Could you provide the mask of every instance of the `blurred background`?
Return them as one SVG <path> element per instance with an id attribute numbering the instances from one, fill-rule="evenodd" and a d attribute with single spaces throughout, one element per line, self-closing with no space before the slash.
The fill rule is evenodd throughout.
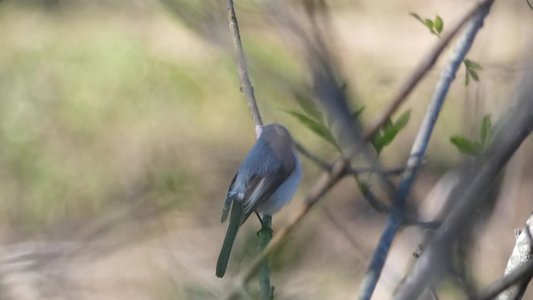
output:
<path id="1" fill-rule="evenodd" d="M 0 6 L 0 299 L 217 299 L 228 289 L 239 270 L 255 257 L 257 223 L 254 217 L 240 231 L 226 278 L 219 279 L 214 276 L 215 261 L 227 226 L 219 222 L 225 192 L 242 158 L 254 142 L 254 130 L 244 97 L 239 93 L 239 84 L 227 27 L 225 2 L 210 0 L 114 1 L 50 0 L 2 0 Z M 366 108 L 361 116 L 364 123 L 372 122 L 438 39 L 409 12 L 433 19 L 438 14 L 444 21 L 444 30 L 459 20 L 475 1 L 458 0 L 350 1 L 328 1 L 330 46 L 356 106 Z M 272 283 L 276 288 L 276 299 L 353 299 L 387 216 L 377 213 L 360 197 L 353 180 L 346 179 L 322 200 L 273 257 Z M 450 142 L 450 135 L 476 136 L 482 116 L 491 114 L 494 124 L 512 105 L 514 86 L 527 67 L 522 60 L 530 55 L 525 47 L 533 32 L 533 12 L 524 1 L 496 1 L 468 57 L 482 65 L 478 81 L 465 86 L 465 68 L 459 72 L 436 127 L 425 165 L 412 192 L 414 201 L 422 201 L 445 172 L 456 167 L 465 157 Z M 237 15 L 254 86 L 264 121 L 284 123 L 300 143 L 324 160 L 333 161 L 339 153 L 285 111 L 301 111 L 298 99 L 305 96 L 309 78 L 294 42 L 267 17 L 255 1 L 237 1 Z M 505 172 L 501 194 L 492 219 L 481 228 L 480 237 L 473 247 L 473 266 L 477 287 L 482 287 L 501 276 L 514 243 L 514 228 L 522 227 L 532 208 L 532 146 L 530 140 L 520 149 Z M 441 59 L 399 111 L 412 110 L 408 126 L 380 156 L 385 166 L 391 168 L 403 165 L 445 60 Z M 403 275 L 422 234 L 415 228 L 406 228 L 396 241 L 374 299 L 387 299 Z M 304 180 L 293 202 L 274 218 L 274 231 L 284 225 L 319 175 L 321 170 L 304 158 Z M 286 1 L 290 9 L 299 9 L 301 1 Z M 452 287 L 443 294 L 452 299 L 457 298 Z M 257 291 L 257 281 L 251 280 L 250 291 Z"/>

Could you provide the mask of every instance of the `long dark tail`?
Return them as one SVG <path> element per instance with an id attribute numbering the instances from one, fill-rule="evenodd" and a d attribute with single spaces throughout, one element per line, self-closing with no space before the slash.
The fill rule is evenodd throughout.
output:
<path id="1" fill-rule="evenodd" d="M 222 278 L 226 271 L 230 255 L 235 239 L 236 235 L 241 224 L 242 216 L 242 203 L 239 201 L 233 201 L 229 223 L 227 231 L 225 237 L 218 259 L 216 267 L 216 277 Z"/>

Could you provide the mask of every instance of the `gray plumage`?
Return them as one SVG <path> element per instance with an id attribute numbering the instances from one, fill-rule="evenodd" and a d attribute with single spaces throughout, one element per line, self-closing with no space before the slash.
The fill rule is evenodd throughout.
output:
<path id="1" fill-rule="evenodd" d="M 272 215 L 281 209 L 286 203 L 290 201 L 301 179 L 301 166 L 298 158 L 294 150 L 294 143 L 286 128 L 277 124 L 264 126 L 258 139 L 240 166 L 229 187 L 222 213 L 221 221 L 224 222 L 227 218 L 231 209 L 230 222 L 217 264 L 217 276 L 222 277 L 225 272 L 234 240 L 239 227 L 249 216 L 253 212 Z"/>

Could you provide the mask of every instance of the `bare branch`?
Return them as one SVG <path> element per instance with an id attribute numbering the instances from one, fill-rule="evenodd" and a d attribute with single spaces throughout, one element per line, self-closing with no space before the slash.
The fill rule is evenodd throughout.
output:
<path id="1" fill-rule="evenodd" d="M 227 0 L 228 21 L 234 49 L 236 57 L 237 68 L 240 80 L 241 90 L 244 94 L 251 112 L 253 121 L 255 125 L 256 138 L 259 138 L 263 124 L 261 118 L 254 94 L 254 91 L 248 73 L 247 65 L 241 41 L 237 19 L 233 3 L 233 0 Z M 269 300 L 273 298 L 273 291 L 275 289 L 271 286 L 269 265 L 266 261 L 261 261 L 260 266 L 259 279 L 261 294 L 261 299 L 265 300 Z M 264 248 L 268 245 L 272 237 L 272 232 L 271 228 L 272 218 L 269 214 L 262 217 L 264 222 L 258 236 L 258 253 L 262 252 Z"/>
<path id="2" fill-rule="evenodd" d="M 297 150 L 303 155 L 313 162 L 316 165 L 322 169 L 326 171 L 330 171 L 332 169 L 332 165 L 313 154 L 312 154 L 304 147 L 299 143 L 295 142 Z"/>
<path id="3" fill-rule="evenodd" d="M 386 213 L 390 212 L 390 206 L 385 204 L 373 193 L 369 187 L 363 187 L 360 184 L 356 176 L 356 180 L 358 181 L 358 186 L 360 191 L 365 199 L 372 208 L 378 212 L 382 213 Z"/>
<path id="4" fill-rule="evenodd" d="M 499 294 L 507 289 L 510 289 L 514 284 L 519 285 L 521 281 L 529 281 L 533 275 L 533 260 L 528 260 L 515 268 L 504 276 L 487 287 L 479 296 L 474 299 L 479 300 L 488 300 L 493 299 Z M 522 298 L 521 295 L 516 294 L 514 298 L 503 298 L 508 299 L 518 300 Z M 501 299 L 501 296 L 497 299 Z"/>
<path id="5" fill-rule="evenodd" d="M 425 250 L 416 262 L 410 275 L 406 280 L 394 298 L 398 300 L 417 299 L 423 292 L 442 272 L 445 268 L 445 264 L 450 251 L 449 247 L 457 240 L 459 233 L 469 226 L 472 216 L 481 204 L 490 200 L 488 187 L 494 184 L 502 169 L 514 153 L 530 133 L 533 122 L 533 99 L 531 92 L 531 88 L 533 81 L 533 74 L 527 74 L 528 76 L 521 86 L 518 104 L 513 113 L 509 115 L 501 122 L 501 126 L 490 147 L 478 163 L 472 173 L 464 173 L 459 182 L 465 182 L 465 188 L 457 194 L 455 201 L 456 204 L 432 237 Z"/>
<path id="6" fill-rule="evenodd" d="M 313 154 L 302 145 L 296 141 L 296 147 L 299 152 L 306 157 L 318 167 L 325 171 L 331 171 L 333 165 L 325 161 L 317 156 Z M 356 176 L 367 173 L 371 173 L 375 172 L 375 169 L 370 167 L 362 168 L 355 168 L 348 165 L 346 173 Z M 397 176 L 402 174 L 406 169 L 406 167 L 396 167 L 394 168 L 386 169 L 383 171 L 386 176 Z"/>
<path id="7" fill-rule="evenodd" d="M 406 171 L 406 167 L 394 167 L 396 168 L 384 169 L 383 171 L 386 176 L 397 176 L 401 175 Z M 351 167 L 346 171 L 350 174 L 355 175 L 360 175 L 364 173 L 370 173 L 375 172 L 374 168 L 369 168 L 371 167 L 365 168 L 355 168 Z"/>
<path id="8" fill-rule="evenodd" d="M 422 124 L 414 143 L 407 164 L 407 169 L 402 178 L 394 202 L 394 207 L 369 265 L 368 270 L 360 290 L 359 299 L 364 300 L 369 300 L 372 296 L 384 266 L 393 241 L 399 229 L 403 224 L 404 213 L 407 200 L 412 185 L 429 143 L 433 130 L 435 124 L 451 84 L 454 78 L 456 73 L 470 48 L 477 33 L 482 26 L 485 18 L 493 1 L 488 1 L 485 6 L 479 6 L 474 16 L 468 24 L 461 38 L 458 42 L 455 50 L 448 64 L 442 73 Z"/>
<path id="9" fill-rule="evenodd" d="M 234 51 L 235 51 L 237 67 L 240 80 L 241 90 L 244 94 L 251 112 L 253 121 L 256 127 L 256 136 L 259 136 L 260 129 L 263 125 L 254 94 L 254 90 L 249 77 L 246 59 L 243 49 L 237 20 L 233 3 L 233 0 L 227 0 L 228 20 L 230 30 L 233 43 Z"/>
<path id="10" fill-rule="evenodd" d="M 515 245 L 505 270 L 505 275 L 506 277 L 513 271 L 525 263 L 531 260 L 531 256 L 533 253 L 533 240 L 532 236 L 533 228 L 533 214 L 531 214 L 528 219 L 525 226 L 517 236 Z M 507 289 L 498 296 L 497 300 L 517 300 L 521 299 L 529 282 L 531 279 L 531 275 L 528 277 L 522 277 L 523 280 L 515 285 Z M 498 282 L 501 284 L 505 281 L 505 277 Z M 496 284 L 495 282 L 491 287 Z M 484 292 L 488 294 L 488 291 Z"/>

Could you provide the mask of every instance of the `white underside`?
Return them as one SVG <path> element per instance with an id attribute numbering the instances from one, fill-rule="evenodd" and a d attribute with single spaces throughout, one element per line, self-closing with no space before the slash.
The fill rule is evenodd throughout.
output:
<path id="1" fill-rule="evenodd" d="M 272 215 L 277 212 L 286 204 L 291 200 L 299 185 L 302 175 L 302 169 L 301 164 L 298 157 L 296 157 L 297 162 L 295 168 L 289 177 L 285 181 L 284 183 L 280 185 L 276 191 L 271 195 L 269 199 L 257 207 L 257 212 L 264 214 Z"/>

